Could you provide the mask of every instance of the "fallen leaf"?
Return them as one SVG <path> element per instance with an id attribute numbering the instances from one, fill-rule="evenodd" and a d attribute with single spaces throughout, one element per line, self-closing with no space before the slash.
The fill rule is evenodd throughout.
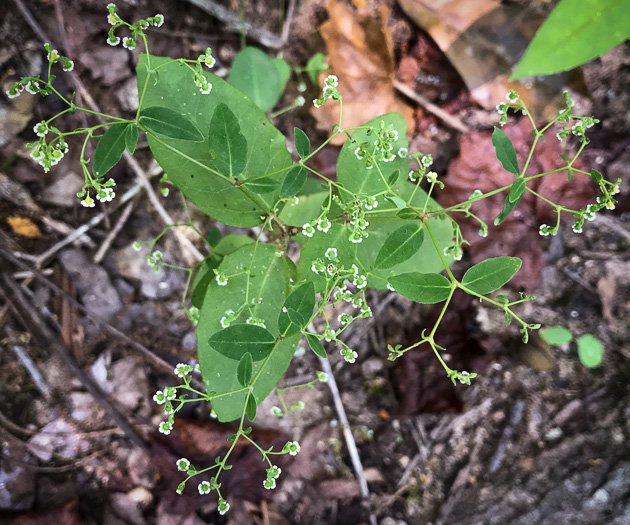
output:
<path id="1" fill-rule="evenodd" d="M 564 103 L 562 89 L 570 78 L 577 78 L 576 86 L 583 90 L 579 76 L 571 75 L 566 76 L 555 75 L 530 79 L 523 83 L 509 80 L 512 71 L 543 19 L 535 9 L 506 5 L 498 0 L 397 0 L 403 11 L 420 27 L 428 32 L 459 73 L 476 101 L 486 109 L 493 109 L 499 101 L 504 100 L 505 94 L 511 89 L 517 90 L 533 114 L 538 117 L 553 115 Z"/>
<path id="2" fill-rule="evenodd" d="M 538 234 L 540 223 L 555 224 L 555 214 L 552 207 L 527 191 L 518 205 L 506 220 L 498 227 L 493 225 L 494 218 L 503 210 L 506 196 L 504 191 L 473 205 L 471 211 L 488 225 L 488 235 L 485 239 L 478 235 L 479 223 L 471 218 L 456 217 L 464 237 L 470 244 L 468 248 L 474 264 L 491 257 L 508 255 L 521 258 L 523 262 L 521 269 L 510 282 L 511 286 L 531 292 L 538 286 L 545 263 L 542 258 L 541 238 Z M 450 164 L 445 188 L 438 196 L 439 203 L 446 208 L 466 200 L 474 190 L 478 189 L 485 193 L 510 184 L 514 181 L 514 176 L 503 169 L 496 157 L 491 141 L 492 132 L 472 132 L 461 136 L 460 143 L 460 156 Z M 528 187 L 550 200 L 572 209 L 578 209 L 594 201 L 594 192 L 588 177 L 577 175 L 569 182 L 565 171 L 528 181 Z M 550 138 L 544 143 L 539 142 L 529 165 L 526 175 L 533 175 L 554 170 L 566 164 L 558 157 L 559 153 L 569 154 L 559 146 L 555 138 Z M 522 167 L 532 140 L 531 125 L 525 117 L 516 125 L 503 128 L 513 144 Z M 579 158 L 574 165 L 578 169 L 584 169 Z"/>
<path id="3" fill-rule="evenodd" d="M 42 236 L 41 232 L 36 224 L 30 218 L 15 216 L 8 216 L 6 221 L 14 233 L 23 237 L 30 238 L 38 238 Z"/>
<path id="4" fill-rule="evenodd" d="M 372 119 L 391 112 L 399 112 L 406 118 L 408 135 L 414 130 L 413 109 L 396 96 L 393 83 L 395 67 L 392 40 L 387 25 L 389 11 L 385 6 L 381 6 L 378 16 L 372 16 L 339 3 L 335 0 L 330 0 L 328 7 L 329 20 L 322 25 L 320 30 L 327 47 L 327 62 L 331 67 L 332 71 L 339 79 L 339 90 L 343 99 L 343 112 L 342 127 L 359 126 Z M 339 103 L 329 99 L 322 107 L 311 110 L 319 129 L 330 131 L 332 126 L 339 123 Z M 339 145 L 345 141 L 346 135 L 340 135 L 333 140 L 332 144 Z M 331 70 L 321 76 L 320 82 L 323 86 L 323 80 Z"/>

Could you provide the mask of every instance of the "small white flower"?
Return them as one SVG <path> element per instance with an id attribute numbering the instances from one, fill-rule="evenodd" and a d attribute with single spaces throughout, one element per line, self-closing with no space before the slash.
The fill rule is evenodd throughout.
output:
<path id="1" fill-rule="evenodd" d="M 303 225 L 302 230 L 302 234 L 308 237 L 313 237 L 315 230 L 313 226 L 309 223 L 307 223 Z"/>
<path id="2" fill-rule="evenodd" d="M 267 471 L 268 478 L 270 478 L 277 479 L 280 475 L 282 471 L 282 469 L 274 465 L 272 465 Z"/>
<path id="3" fill-rule="evenodd" d="M 141 249 L 141 244 L 139 241 L 135 241 L 132 246 L 135 251 L 140 251 Z"/>
<path id="4" fill-rule="evenodd" d="M 212 91 L 213 85 L 210 83 L 206 81 L 205 81 L 201 83 L 200 88 L 200 92 L 203 94 L 208 94 Z"/>
<path id="5" fill-rule="evenodd" d="M 550 226 L 546 225 L 547 224 L 542 224 L 539 229 L 539 234 L 542 236 L 548 236 L 550 233 L 549 228 L 550 230 Z"/>
<path id="6" fill-rule="evenodd" d="M 120 42 L 121 41 L 120 37 L 113 35 L 113 36 L 107 38 L 107 43 L 112 46 L 117 46 Z"/>
<path id="7" fill-rule="evenodd" d="M 435 183 L 437 180 L 437 173 L 431 171 L 426 174 L 427 179 L 428 179 L 433 183 Z"/>
<path id="8" fill-rule="evenodd" d="M 264 488 L 268 490 L 271 490 L 276 488 L 276 480 L 273 478 L 269 479 L 264 480 L 263 483 Z"/>
<path id="9" fill-rule="evenodd" d="M 317 229 L 325 233 L 329 231 L 332 225 L 330 221 L 326 218 L 320 218 L 317 223 Z"/>
<path id="10" fill-rule="evenodd" d="M 158 28 L 162 26 L 164 22 L 165 18 L 163 14 L 156 14 L 153 18 L 157 20 L 154 20 L 153 25 Z"/>
<path id="11" fill-rule="evenodd" d="M 291 456 L 296 456 L 298 452 L 299 452 L 301 447 L 297 441 L 293 441 L 287 443 L 284 448 L 287 452 L 288 451 Z"/>
<path id="12" fill-rule="evenodd" d="M 325 257 L 330 260 L 333 260 L 337 258 L 337 249 L 333 247 L 331 247 L 327 249 L 325 253 Z"/>
<path id="13" fill-rule="evenodd" d="M 365 157 L 365 153 L 361 147 L 359 146 L 354 150 L 355 156 L 356 156 L 358 160 L 363 160 Z"/>
<path id="14" fill-rule="evenodd" d="M 378 205 L 378 200 L 374 197 L 371 196 L 366 199 L 364 203 L 364 207 L 366 210 L 370 210 L 375 209 Z"/>
<path id="15" fill-rule="evenodd" d="M 26 84 L 25 88 L 27 92 L 34 95 L 38 93 L 40 88 L 39 83 L 33 80 L 31 80 Z"/>
<path id="16" fill-rule="evenodd" d="M 153 395 L 153 400 L 159 405 L 164 404 L 166 401 L 166 397 L 163 391 L 159 390 Z"/>
<path id="17" fill-rule="evenodd" d="M 220 324 L 222 328 L 226 328 L 230 326 L 230 320 L 225 316 L 223 316 L 220 321 Z"/>
<path id="18" fill-rule="evenodd" d="M 408 154 L 408 149 L 404 147 L 400 147 L 397 153 L 397 155 L 401 158 L 406 158 Z"/>
<path id="19" fill-rule="evenodd" d="M 90 207 L 90 208 L 95 206 L 95 203 L 89 195 L 86 195 L 85 199 L 82 200 L 81 203 L 84 207 Z"/>
<path id="20" fill-rule="evenodd" d="M 317 371 L 316 374 L 317 375 L 317 379 L 321 382 L 328 382 L 328 374 L 325 374 L 327 373 L 321 371 Z"/>
<path id="21" fill-rule="evenodd" d="M 185 458 L 180 458 L 176 463 L 176 464 L 178 471 L 187 471 L 190 467 L 190 462 L 189 460 Z"/>
<path id="22" fill-rule="evenodd" d="M 615 205 L 614 201 L 609 199 L 605 204 L 606 209 L 610 210 L 614 210 L 615 209 Z"/>
<path id="23" fill-rule="evenodd" d="M 388 290 L 392 291 L 393 293 L 395 290 L 392 285 L 388 282 L 386 286 Z"/>
<path id="24" fill-rule="evenodd" d="M 136 45 L 135 40 L 131 37 L 124 37 L 123 40 L 123 47 L 127 49 L 131 50 L 135 49 Z"/>
<path id="25" fill-rule="evenodd" d="M 64 60 L 63 72 L 64 71 L 69 72 L 73 70 L 74 68 L 74 63 L 73 61 L 68 59 L 67 61 Z"/>
<path id="26" fill-rule="evenodd" d="M 329 85 L 336 88 L 338 85 L 338 77 L 335 75 L 330 75 L 325 79 L 324 83 L 327 85 Z"/>
<path id="27" fill-rule="evenodd" d="M 51 49 L 47 56 L 47 60 L 52 61 L 56 61 L 58 58 L 59 60 L 59 54 L 57 50 L 55 49 Z"/>
<path id="28" fill-rule="evenodd" d="M 363 237 L 359 231 L 355 231 L 350 235 L 349 240 L 353 243 L 357 244 L 362 242 L 363 238 Z"/>
<path id="29" fill-rule="evenodd" d="M 615 195 L 619 193 L 620 193 L 620 189 L 619 184 L 614 184 L 610 193 L 610 195 Z"/>
<path id="30" fill-rule="evenodd" d="M 42 122 L 38 123 L 33 127 L 33 131 L 40 137 L 44 137 L 49 131 L 49 129 L 46 123 L 42 121 Z"/>
<path id="31" fill-rule="evenodd" d="M 223 515 L 227 513 L 230 507 L 230 506 L 228 502 L 220 498 L 218 508 L 220 516 L 221 515 Z"/>
<path id="32" fill-rule="evenodd" d="M 358 356 L 357 352 L 353 351 L 354 350 L 350 350 L 344 354 L 344 358 L 346 362 L 352 364 L 357 361 L 356 360 Z"/>
<path id="33" fill-rule="evenodd" d="M 158 428 L 159 432 L 165 435 L 169 435 L 173 427 L 169 421 L 165 421 L 160 423 Z"/>
<path id="34" fill-rule="evenodd" d="M 329 329 L 328 329 L 324 331 L 323 336 L 326 341 L 329 342 L 335 337 L 335 333 L 333 330 Z"/>
<path id="35" fill-rule="evenodd" d="M 583 231 L 582 227 L 577 228 L 577 224 L 574 224 L 572 228 L 574 233 L 582 233 Z"/>
<path id="36" fill-rule="evenodd" d="M 314 99 L 313 102 L 314 107 L 317 108 L 321 107 L 323 105 L 324 101 L 323 99 Z"/>
<path id="37" fill-rule="evenodd" d="M 409 180 L 412 182 L 416 182 L 418 179 L 418 174 L 412 170 L 410 170 L 409 173 Z"/>
<path id="38" fill-rule="evenodd" d="M 422 165 L 426 168 L 432 165 L 433 161 L 432 156 L 429 154 L 425 155 L 424 154 L 421 160 Z"/>
<path id="39" fill-rule="evenodd" d="M 174 374 L 179 377 L 183 379 L 185 377 L 192 371 L 192 367 L 191 366 L 184 363 L 180 363 L 178 364 L 177 364 L 174 370 Z"/>
<path id="40" fill-rule="evenodd" d="M 273 406 L 270 410 L 271 414 L 275 416 L 280 417 L 283 415 L 283 411 L 278 407 L 277 406 Z"/>
<path id="41" fill-rule="evenodd" d="M 367 279 L 366 277 L 362 275 L 357 275 L 353 281 L 353 284 L 359 289 L 360 289 L 364 288 L 367 284 Z"/>
<path id="42" fill-rule="evenodd" d="M 209 494 L 211 491 L 211 486 L 209 482 L 207 481 L 202 481 L 198 486 L 198 490 L 201 495 Z"/>
<path id="43" fill-rule="evenodd" d="M 15 98 L 19 96 L 23 90 L 25 88 L 20 84 L 18 84 L 13 86 L 8 90 L 6 91 L 6 95 L 7 95 L 9 99 Z"/>
<path id="44" fill-rule="evenodd" d="M 519 97 L 517 93 L 513 90 L 510 90 L 506 95 L 506 99 L 510 102 L 515 103 L 517 102 Z"/>
<path id="45" fill-rule="evenodd" d="M 228 284 L 228 280 L 227 276 L 223 275 L 224 274 L 219 273 L 216 277 L 215 279 L 218 285 L 221 286 L 225 286 Z"/>

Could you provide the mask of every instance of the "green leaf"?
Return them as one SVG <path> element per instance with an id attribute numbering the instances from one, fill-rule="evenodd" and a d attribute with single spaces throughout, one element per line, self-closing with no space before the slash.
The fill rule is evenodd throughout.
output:
<path id="1" fill-rule="evenodd" d="M 222 236 L 221 232 L 217 226 L 215 226 L 208 232 L 207 239 L 208 243 L 212 248 L 216 247 L 221 240 Z"/>
<path id="2" fill-rule="evenodd" d="M 240 384 L 245 387 L 249 385 L 251 381 L 253 373 L 253 362 L 252 353 L 246 352 L 241 358 L 238 364 L 237 369 L 237 378 Z"/>
<path id="3" fill-rule="evenodd" d="M 310 140 L 304 131 L 303 132 L 300 128 L 294 127 L 294 137 L 296 149 L 299 156 L 303 159 L 309 155 L 311 147 Z"/>
<path id="4" fill-rule="evenodd" d="M 388 180 L 387 182 L 389 186 L 393 186 L 397 181 L 401 172 L 398 168 L 397 170 L 395 170 L 389 175 Z"/>
<path id="5" fill-rule="evenodd" d="M 571 332 L 567 329 L 561 326 L 554 326 L 552 327 L 546 328 L 540 331 L 541 337 L 548 343 L 554 345 L 559 345 L 563 344 L 568 343 L 573 339 Z"/>
<path id="6" fill-rule="evenodd" d="M 267 177 L 245 181 L 243 185 L 245 187 L 249 190 L 255 193 L 260 194 L 266 194 L 274 192 L 280 187 L 280 182 L 273 178 Z"/>
<path id="7" fill-rule="evenodd" d="M 492 136 L 492 143 L 495 149 L 496 156 L 505 170 L 517 176 L 519 175 L 519 167 L 516 152 L 512 143 L 505 133 L 495 126 Z"/>
<path id="8" fill-rule="evenodd" d="M 578 355 L 580 360 L 583 365 L 589 368 L 594 368 L 600 365 L 602 361 L 604 349 L 600 341 L 590 334 L 586 334 L 577 340 L 578 347 Z"/>
<path id="9" fill-rule="evenodd" d="M 219 103 L 214 112 L 209 129 L 209 151 L 213 158 L 213 162 L 218 172 L 228 177 L 234 178 L 241 174 L 245 168 L 248 154 L 247 147 L 247 141 L 245 137 L 241 132 L 240 125 L 235 115 L 225 103 Z"/>
<path id="10" fill-rule="evenodd" d="M 604 53 L 630 36 L 630 0 L 561 0 L 539 29 L 512 75 L 511 80 L 536 75 L 546 75 L 568 70 L 583 64 Z"/>
<path id="11" fill-rule="evenodd" d="M 435 304 L 446 300 L 451 292 L 451 284 L 449 280 L 440 274 L 434 273 L 426 274 L 414 272 L 389 277 L 388 281 L 393 288 L 399 293 L 415 302 L 423 304 Z"/>
<path id="12" fill-rule="evenodd" d="M 214 278 L 208 285 L 197 328 L 198 358 L 206 391 L 216 391 L 220 397 L 213 399 L 212 404 L 220 421 L 227 422 L 241 417 L 246 401 L 247 393 L 237 380 L 237 366 L 240 359 L 234 360 L 221 353 L 209 344 L 209 339 L 222 329 L 221 319 L 228 315 L 229 310 L 233 310 L 235 319 L 230 326 L 243 323 L 251 317 L 262 320 L 266 326 L 266 330 L 276 338 L 280 335 L 278 327 L 278 314 L 290 290 L 291 282 L 296 280 L 295 267 L 288 257 L 278 257 L 276 248 L 268 244 L 252 243 L 241 247 L 223 259 L 218 270 L 229 278 L 226 286 L 219 286 Z M 262 401 L 267 397 L 287 369 L 301 336 L 297 334 L 277 341 L 265 359 L 254 362 L 254 376 L 251 383 L 256 399 Z"/>
<path id="13" fill-rule="evenodd" d="M 284 303 L 282 310 L 278 318 L 278 327 L 281 334 L 285 334 L 290 328 L 293 322 L 293 330 L 298 331 L 305 327 L 312 316 L 315 304 L 315 290 L 313 282 L 310 281 L 303 284 L 297 288 L 289 295 Z"/>
<path id="14" fill-rule="evenodd" d="M 596 169 L 592 169 L 590 173 L 590 175 L 592 179 L 595 183 L 599 183 L 603 178 L 602 174 L 598 171 Z"/>
<path id="15" fill-rule="evenodd" d="M 278 57 L 276 58 L 271 58 L 271 61 L 274 65 L 276 69 L 280 81 L 280 85 L 281 93 L 284 92 L 287 83 L 291 75 L 291 67 L 287 61 L 283 58 Z"/>
<path id="16" fill-rule="evenodd" d="M 127 128 L 125 136 L 125 146 L 128 152 L 133 155 L 135 151 L 137 145 L 138 139 L 138 129 L 136 125 L 130 124 Z"/>
<path id="17" fill-rule="evenodd" d="M 508 201 L 511 203 L 517 204 L 522 197 L 526 189 L 526 182 L 524 178 L 519 177 L 512 183 L 510 191 L 508 195 Z"/>
<path id="18" fill-rule="evenodd" d="M 104 175 L 114 166 L 119 162 L 125 149 L 125 140 L 127 129 L 131 126 L 135 128 L 133 124 L 126 123 L 124 124 L 113 124 L 104 134 L 100 139 L 95 149 L 93 163 L 93 172 L 96 177 L 100 177 Z"/>
<path id="19" fill-rule="evenodd" d="M 257 413 L 257 404 L 256 399 L 253 393 L 250 393 L 247 399 L 246 405 L 245 412 L 249 420 L 252 422 L 254 421 Z"/>
<path id="20" fill-rule="evenodd" d="M 404 200 L 397 196 L 393 196 L 387 195 L 384 198 L 396 206 L 396 208 L 400 209 L 405 208 L 407 204 Z"/>
<path id="21" fill-rule="evenodd" d="M 377 269 L 383 269 L 390 268 L 405 261 L 414 255 L 421 248 L 424 238 L 423 222 L 416 222 L 418 223 L 407 224 L 400 227 L 391 234 L 387 239 L 375 259 L 374 266 Z"/>
<path id="22" fill-rule="evenodd" d="M 272 350 L 275 344 L 275 337 L 267 330 L 261 327 L 249 324 L 236 324 L 219 331 L 209 338 L 209 344 L 219 353 L 231 359 L 240 361 L 245 353 L 249 353 L 254 361 L 259 361 L 267 357 Z"/>
<path id="23" fill-rule="evenodd" d="M 311 80 L 316 86 L 318 83 L 318 77 L 320 73 L 326 70 L 330 67 L 326 62 L 326 58 L 324 54 L 320 53 L 317 53 L 310 58 L 306 64 L 305 69 Z"/>
<path id="24" fill-rule="evenodd" d="M 206 257 L 201 264 L 193 282 L 191 289 L 191 304 L 199 309 L 202 307 L 208 286 L 215 278 L 214 270 L 219 266 L 221 259 L 212 254 L 210 256 Z"/>
<path id="25" fill-rule="evenodd" d="M 305 185 L 308 177 L 306 169 L 302 166 L 296 164 L 287 174 L 282 185 L 279 196 L 281 198 L 286 198 L 297 195 Z"/>
<path id="26" fill-rule="evenodd" d="M 487 294 L 500 288 L 508 282 L 517 272 L 520 269 L 522 262 L 519 258 L 511 257 L 497 257 L 485 260 L 468 269 L 464 275 L 461 282 L 467 288 L 472 291 L 481 295 Z"/>
<path id="27" fill-rule="evenodd" d="M 214 248 L 214 253 L 219 256 L 224 257 L 233 253 L 238 249 L 244 246 L 253 244 L 255 240 L 248 236 L 243 234 L 230 234 L 220 239 Z"/>
<path id="28" fill-rule="evenodd" d="M 205 139 L 194 123 L 178 112 L 166 107 L 154 106 L 143 109 L 140 114 L 139 121 L 149 130 L 153 132 L 167 137 L 185 141 L 200 142 Z"/>
<path id="29" fill-rule="evenodd" d="M 306 333 L 306 338 L 310 348 L 317 356 L 323 359 L 327 359 L 327 355 L 324 347 L 321 342 L 317 337 L 317 336 L 311 333 Z"/>
<path id="30" fill-rule="evenodd" d="M 229 77 L 229 82 L 252 99 L 263 111 L 269 111 L 277 104 L 283 91 L 282 83 L 278 69 L 272 60 L 262 50 L 252 47 L 244 47 L 234 58 Z"/>
<path id="31" fill-rule="evenodd" d="M 338 182 L 351 192 L 340 192 L 340 196 L 346 203 L 352 199 L 351 193 L 358 195 L 371 195 L 384 194 L 402 199 L 407 207 L 411 206 L 419 210 L 440 211 L 441 207 L 422 190 L 407 180 L 403 180 L 410 169 L 410 159 L 397 157 L 392 162 L 378 164 L 380 169 L 366 169 L 364 161 L 359 160 L 354 153 L 359 143 L 368 143 L 372 148 L 376 139 L 374 132 L 368 135 L 366 128 L 354 131 L 351 140 L 346 141 L 339 155 L 337 163 Z M 439 272 L 444 268 L 439 256 L 432 243 L 424 243 L 414 255 L 405 261 L 387 269 L 376 269 L 374 263 L 377 255 L 389 236 L 397 229 L 406 224 L 417 223 L 417 214 L 410 208 L 399 209 L 395 204 L 384 198 L 378 197 L 378 220 L 369 220 L 367 232 L 369 236 L 356 246 L 358 261 L 352 261 L 368 279 L 368 287 L 376 289 L 386 289 L 387 280 L 393 271 L 397 275 L 417 271 L 420 267 L 424 273 Z M 382 123 L 387 128 L 392 128 L 398 132 L 398 140 L 393 144 L 394 152 L 402 147 L 408 148 L 405 119 L 399 113 L 390 113 L 377 118 L 365 124 L 362 128 L 372 127 L 378 129 Z M 452 243 L 452 228 L 448 222 L 435 217 L 429 223 L 435 235 L 440 251 Z M 395 186 L 389 186 L 385 175 L 397 170 L 402 175 Z M 397 217 L 415 220 L 390 220 Z M 453 262 L 452 256 L 448 256 L 447 263 Z M 322 256 L 323 251 L 316 254 L 315 258 Z M 319 236 L 319 231 L 312 240 Z"/>
<path id="32" fill-rule="evenodd" d="M 193 71 L 170 58 L 151 56 L 150 67 L 146 55 L 141 54 L 137 70 L 139 93 L 147 87 L 141 107 L 161 106 L 168 107 L 190 120 L 199 130 L 209 130 L 218 105 L 223 103 L 228 106 L 236 118 L 247 143 L 247 157 L 245 167 L 238 177 L 240 182 L 274 173 L 269 178 L 282 182 L 292 161 L 286 146 L 286 139 L 271 123 L 257 105 L 237 89 L 220 78 L 207 72 L 202 73 L 213 86 L 211 94 L 201 94 L 195 85 Z M 201 211 L 219 221 L 232 226 L 251 227 L 260 224 L 266 211 L 276 204 L 279 191 L 262 195 L 254 195 L 231 181 L 228 174 L 218 171 L 215 155 L 223 152 L 210 153 L 210 141 L 208 137 L 202 144 L 166 138 L 152 133 L 148 137 L 149 145 L 155 158 L 169 176 L 169 180 L 183 192 Z M 159 67 L 159 76 L 155 71 Z"/>
<path id="33" fill-rule="evenodd" d="M 567 156 L 563 154 L 559 154 L 559 157 L 563 160 L 568 163 L 569 162 L 569 158 Z"/>
<path id="34" fill-rule="evenodd" d="M 517 205 L 524 194 L 526 187 L 526 183 L 523 178 L 519 177 L 512 183 L 510 191 L 506 198 L 504 210 L 495 218 L 494 223 L 496 225 L 500 225 L 509 215 Z"/>

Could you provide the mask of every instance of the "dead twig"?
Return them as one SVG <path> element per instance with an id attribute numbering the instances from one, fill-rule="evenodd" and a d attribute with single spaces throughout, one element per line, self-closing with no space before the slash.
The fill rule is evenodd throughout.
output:
<path id="1" fill-rule="evenodd" d="M 116 238 L 128 219 L 133 209 L 133 202 L 130 202 L 125 208 L 118 219 L 117 223 L 107 236 L 93 258 L 93 262 L 96 264 L 100 264 L 115 238 Z"/>
<path id="2" fill-rule="evenodd" d="M 328 359 L 318 358 L 322 369 L 328 376 L 328 380 L 327 384 L 332 395 L 336 411 L 339 418 L 340 424 L 356 477 L 359 484 L 361 496 L 366 500 L 370 497 L 369 489 L 363 473 L 363 468 L 359 454 L 345 410 L 333 372 Z M 369 519 L 371 525 L 376 525 L 377 523 L 375 514 L 370 513 Z M 309 330 L 313 331 L 313 327 L 310 325 Z"/>
<path id="3" fill-rule="evenodd" d="M 56 293 L 82 312 L 89 318 L 100 325 L 109 333 L 127 344 L 132 348 L 146 357 L 148 361 L 158 369 L 166 373 L 173 374 L 173 366 L 143 345 L 135 341 L 122 332 L 117 329 L 99 315 L 94 313 L 62 290 L 39 272 L 37 271 L 32 271 L 34 277 L 42 284 Z M 10 253 L 0 249 L 0 257 L 24 269 L 28 269 L 27 265 L 15 257 Z M 200 390 L 204 388 L 200 380 L 193 378 L 191 383 L 196 389 Z"/>
<path id="4" fill-rule="evenodd" d="M 440 119 L 449 126 L 463 133 L 467 133 L 471 131 L 463 122 L 436 105 L 432 103 L 424 97 L 398 80 L 394 79 L 394 88 L 415 102 Z"/>
<path id="5" fill-rule="evenodd" d="M 212 16 L 220 20 L 224 25 L 223 29 L 228 32 L 239 33 L 244 29 L 246 36 L 258 42 L 266 47 L 274 49 L 280 49 L 285 43 L 282 38 L 267 31 L 253 26 L 250 22 L 245 22 L 244 27 L 238 15 L 233 13 L 223 6 L 211 0 L 186 0 L 191 4 L 201 9 Z"/>
<path id="6" fill-rule="evenodd" d="M 17 284 L 8 275 L 3 273 L 0 277 L 3 287 L 2 293 L 9 302 L 11 309 L 18 319 L 22 319 L 25 327 L 41 345 L 59 356 L 64 363 L 92 396 L 95 400 L 116 423 L 130 440 L 141 449 L 147 450 L 147 446 L 140 434 L 118 410 L 95 382 L 78 365 L 68 350 L 63 344 L 57 335 L 42 321 L 35 308 L 25 297 Z"/>

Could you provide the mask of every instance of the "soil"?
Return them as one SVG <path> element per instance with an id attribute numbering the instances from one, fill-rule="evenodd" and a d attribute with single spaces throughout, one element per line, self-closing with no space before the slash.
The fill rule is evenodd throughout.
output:
<path id="1" fill-rule="evenodd" d="M 62 109 L 53 97 L 0 98 L 0 434 L 0 522 L 10 524 L 277 524 L 484 525 L 630 525 L 630 208 L 623 192 L 630 184 L 630 90 L 630 42 L 626 42 L 582 67 L 585 90 L 575 97 L 585 112 L 601 119 L 582 158 L 586 167 L 623 181 L 617 210 L 603 214 L 577 235 L 563 222 L 560 233 L 531 249 L 540 285 L 506 290 L 512 296 L 525 289 L 537 299 L 524 303 L 518 314 L 545 326 L 566 326 L 575 339 L 554 347 L 534 333 L 526 346 L 514 324 L 506 327 L 502 313 L 457 295 L 437 337 L 452 367 L 478 372 L 472 387 L 451 384 L 433 355 L 423 348 L 389 362 L 387 344 L 413 344 L 440 312 L 389 292 L 369 292 L 374 318 L 353 323 L 344 340 L 361 355 L 352 367 L 331 351 L 330 361 L 369 486 L 369 498 L 362 497 L 330 390 L 323 384 L 285 394 L 287 405 L 303 401 L 306 407 L 278 420 L 269 410 L 280 402 L 273 394 L 261 404 L 252 435 L 260 443 L 277 444 L 298 439 L 303 450 L 280 465 L 283 471 L 276 491 L 263 490 L 264 466 L 252 446 L 238 449 L 221 487 L 232 508 L 222 517 L 212 496 L 200 496 L 192 485 L 180 497 L 174 492 L 183 478 L 174 461 L 185 456 L 198 465 L 212 465 L 215 454 L 223 454 L 233 427 L 214 422 L 206 405 L 190 406 L 167 437 L 155 431 L 162 415 L 151 399 L 153 392 L 173 382 L 172 366 L 196 360 L 194 328 L 180 307 L 187 276 L 174 269 L 151 275 L 142 254 L 129 247 L 135 240 L 155 237 L 162 230 L 162 220 L 142 190 L 126 212 L 115 201 L 134 185 L 134 172 L 123 162 L 112 170 L 117 196 L 105 219 L 36 265 L 36 258 L 96 215 L 93 209 L 82 208 L 75 195 L 83 180 L 78 159 L 79 143 L 70 143 L 71 154 L 47 174 L 31 162 L 24 144 L 33 140 L 32 126 Z M 75 70 L 90 96 L 109 113 L 134 116 L 134 54 L 104 45 L 108 28 L 103 1 L 14 0 L 6 3 L 0 28 L 0 78 L 4 90 L 17 78 L 42 70 L 42 36 L 23 16 L 29 12 L 51 43 L 75 60 Z M 163 12 L 166 25 L 149 33 L 152 54 L 194 58 L 210 45 L 218 58 L 217 70 L 227 72 L 241 38 L 191 0 L 120 0 L 117 12 L 128 20 Z M 426 96 L 477 132 L 490 132 L 498 119 L 472 101 L 460 77 L 430 37 L 414 25 L 395 2 L 387 1 L 396 64 L 418 49 L 427 55 L 418 86 L 430 76 Z M 298 2 L 285 44 L 265 49 L 298 67 L 326 48 L 318 28 L 327 18 L 326 1 Z M 460 134 L 420 107 L 411 141 L 432 152 L 446 185 L 454 175 L 450 167 L 460 153 Z M 279 36 L 286 2 L 247 1 L 245 17 L 258 29 Z M 305 105 L 273 119 L 292 149 L 294 125 L 305 131 L 314 145 L 326 139 Z M 320 363 L 308 349 L 296 355 L 283 381 L 288 386 L 310 380 Z M 592 333 L 605 347 L 602 365 L 589 370 L 579 361 L 576 339 Z M 166 235 L 160 248 L 170 263 L 190 264 L 175 235 Z M 158 191 L 160 171 L 142 140 L 135 155 Z M 175 194 L 161 201 L 176 222 L 187 221 L 181 199 Z M 333 173 L 338 148 L 331 147 L 315 159 L 320 173 Z M 124 213 L 130 214 L 102 258 L 93 260 Z M 57 125 L 66 130 L 87 124 L 79 114 L 62 116 Z M 292 78 L 278 107 L 290 104 L 300 92 Z M 192 208 L 193 221 L 205 235 L 214 223 Z M 67 76 L 58 75 L 56 87 L 66 96 L 74 90 Z M 472 262 L 472 249 L 452 270 L 460 276 Z M 218 3 L 236 15 L 240 2 L 227 0 Z M 314 99 L 319 89 L 309 83 L 304 98 Z M 535 7 L 546 14 L 553 3 L 541 1 Z M 369 11 L 380 3 L 355 1 Z M 221 227 L 223 233 L 247 230 Z M 262 47 L 257 36 L 247 43 Z"/>

